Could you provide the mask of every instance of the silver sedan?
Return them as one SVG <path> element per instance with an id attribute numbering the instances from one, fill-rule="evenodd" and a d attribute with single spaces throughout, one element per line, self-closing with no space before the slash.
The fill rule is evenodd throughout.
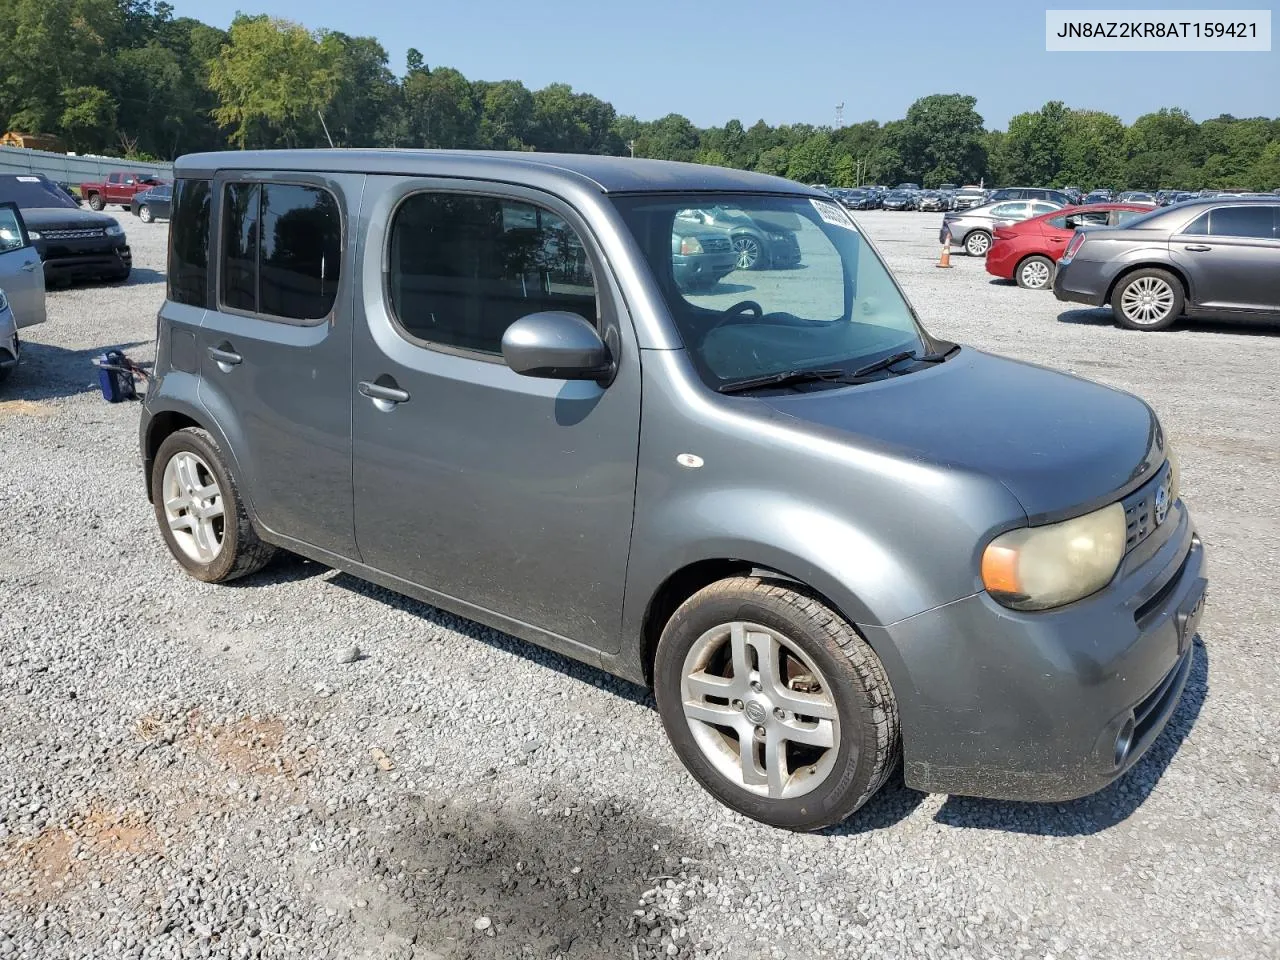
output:
<path id="1" fill-rule="evenodd" d="M 1062 205 L 1051 201 L 1041 200 L 1011 200 L 985 204 L 962 211 L 954 211 L 945 213 L 938 240 L 942 244 L 959 244 L 970 256 L 985 257 L 990 248 L 996 228 L 1062 209 Z"/>

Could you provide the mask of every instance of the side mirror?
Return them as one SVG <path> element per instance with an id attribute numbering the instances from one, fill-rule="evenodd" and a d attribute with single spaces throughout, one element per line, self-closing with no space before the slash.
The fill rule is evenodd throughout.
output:
<path id="1" fill-rule="evenodd" d="M 517 320 L 506 329 L 501 342 L 502 355 L 508 366 L 517 373 L 527 376 L 551 379 L 609 381 L 615 373 L 615 364 L 606 345 L 594 327 L 577 314 L 559 311 L 547 311 L 528 315 Z"/>

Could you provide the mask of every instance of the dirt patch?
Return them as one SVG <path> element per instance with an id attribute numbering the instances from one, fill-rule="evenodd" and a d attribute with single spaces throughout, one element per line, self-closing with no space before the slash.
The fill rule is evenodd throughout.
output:
<path id="1" fill-rule="evenodd" d="M 284 719 L 273 716 L 247 716 L 231 721 L 210 721 L 197 709 L 184 716 L 171 720 L 152 714 L 144 715 L 135 724 L 135 735 L 149 743 L 178 747 L 188 754 L 199 756 L 239 776 L 263 776 L 296 780 L 314 771 L 318 758 L 315 746 L 294 740 Z"/>
<path id="2" fill-rule="evenodd" d="M 35 837 L 13 843 L 8 851 L 0 851 L 0 890 L 6 896 L 18 899 L 50 900 L 73 890 L 95 875 L 110 878 L 113 867 L 130 858 L 161 852 L 164 845 L 144 814 L 134 811 L 116 812 L 95 808 L 85 815 L 75 817 L 66 825 L 47 827 Z"/>
<path id="3" fill-rule="evenodd" d="M 26 416 L 42 418 L 48 418 L 56 416 L 60 412 L 57 406 L 47 403 L 18 399 L 14 400 L 0 401 L 0 419 L 4 419 L 9 417 Z"/>

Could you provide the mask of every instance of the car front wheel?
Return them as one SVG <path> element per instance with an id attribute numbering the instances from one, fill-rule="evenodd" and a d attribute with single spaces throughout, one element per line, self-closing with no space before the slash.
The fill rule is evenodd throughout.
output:
<path id="1" fill-rule="evenodd" d="M 1052 284 L 1055 268 L 1053 261 L 1046 257 L 1037 255 L 1026 258 L 1019 265 L 1015 274 L 1015 279 L 1019 286 L 1029 289 L 1046 289 Z"/>
<path id="2" fill-rule="evenodd" d="M 240 494 L 221 451 L 210 434 L 198 428 L 186 428 L 169 435 L 160 445 L 152 471 L 152 492 L 155 513 L 163 537 L 172 555 L 192 577 L 205 582 L 224 582 L 258 571 L 272 558 L 276 549 L 259 538 L 253 527 Z"/>
<path id="3" fill-rule="evenodd" d="M 1124 277 L 1112 293 L 1111 303 L 1114 315 L 1120 325 L 1129 329 L 1148 331 L 1167 329 L 1182 315 L 1185 302 L 1182 286 L 1179 280 L 1169 272 L 1155 268 L 1139 269 Z"/>
<path id="4" fill-rule="evenodd" d="M 970 256 L 979 257 L 985 257 L 992 244 L 992 236 L 984 230 L 974 230 L 966 238 L 964 244 L 965 250 Z"/>
<path id="5" fill-rule="evenodd" d="M 143 223 L 151 223 L 154 219 L 149 207 L 144 204 L 139 206 L 137 212 L 140 219 Z"/>
<path id="6" fill-rule="evenodd" d="M 898 760 L 898 717 L 896 700 L 880 661 L 851 625 L 816 598 L 786 583 L 751 577 L 726 579 L 707 587 L 685 602 L 666 625 L 659 643 L 654 668 L 655 694 L 663 724 L 677 754 L 691 774 L 717 799 L 742 814 L 770 825 L 793 830 L 817 830 L 848 818 L 882 786 Z"/>
<path id="7" fill-rule="evenodd" d="M 762 268 L 766 259 L 762 245 L 758 239 L 749 235 L 743 235 L 733 239 L 733 246 L 737 256 L 737 268 L 741 270 L 753 270 Z"/>

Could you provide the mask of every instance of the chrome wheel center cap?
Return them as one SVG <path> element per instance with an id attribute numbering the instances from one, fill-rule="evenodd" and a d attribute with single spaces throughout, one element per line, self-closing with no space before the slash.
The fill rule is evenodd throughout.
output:
<path id="1" fill-rule="evenodd" d="M 758 701 L 753 700 L 746 703 L 744 711 L 746 718 L 752 723 L 758 725 L 763 724 L 767 718 L 768 714 L 767 708 L 763 704 Z"/>

